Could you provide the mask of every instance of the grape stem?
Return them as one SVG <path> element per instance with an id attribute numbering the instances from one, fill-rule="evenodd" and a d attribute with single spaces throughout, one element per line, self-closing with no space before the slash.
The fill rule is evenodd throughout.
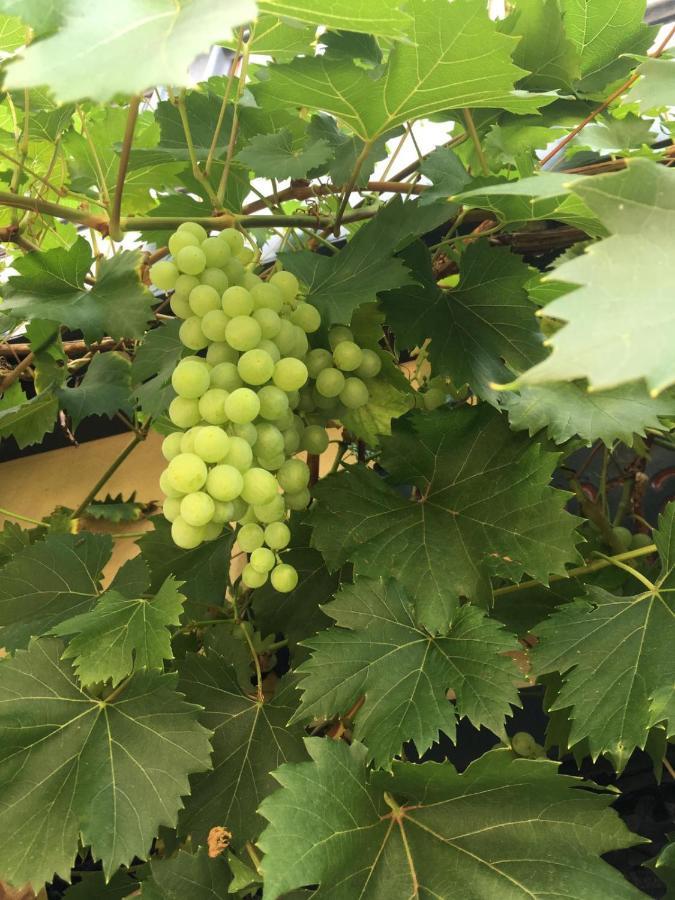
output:
<path id="1" fill-rule="evenodd" d="M 123 193 L 135 128 L 142 99 L 142 95 L 135 95 L 130 99 L 122 147 L 120 154 L 115 191 L 110 220 L 110 234 L 113 240 L 122 240 L 122 235 L 119 226 Z"/>
<path id="2" fill-rule="evenodd" d="M 140 443 L 146 438 L 149 422 L 144 430 L 136 432 L 130 442 L 112 462 L 85 497 L 71 516 L 71 520 L 79 518 L 94 499 L 99 491 L 106 483 L 114 473 L 135 448 Z"/>

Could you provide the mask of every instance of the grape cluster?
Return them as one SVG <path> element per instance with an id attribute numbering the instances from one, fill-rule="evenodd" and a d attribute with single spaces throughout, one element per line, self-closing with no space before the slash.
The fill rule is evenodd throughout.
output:
<path id="1" fill-rule="evenodd" d="M 308 464 L 293 456 L 301 450 L 314 454 L 324 453 L 329 442 L 324 423 L 369 402 L 367 380 L 378 374 L 382 363 L 376 352 L 358 347 L 349 328 L 335 326 L 328 333 L 330 348 L 310 347 L 308 335 L 316 335 L 322 323 L 318 309 L 298 297 L 299 283 L 292 273 L 277 270 L 266 282 L 249 269 L 254 256 L 238 231 L 229 228 L 212 237 L 198 223 L 186 222 L 168 240 L 172 259 L 156 262 L 150 269 L 151 280 L 159 289 L 172 292 L 170 307 L 182 321 L 179 331 L 181 343 L 194 353 L 180 360 L 171 378 L 176 395 L 169 405 L 169 418 L 178 430 L 166 436 L 161 449 L 169 464 L 159 480 L 165 499 L 162 512 L 172 524 L 172 538 L 180 548 L 191 549 L 218 536 L 227 522 L 239 522 L 238 546 L 250 556 L 241 576 L 246 587 L 260 587 L 268 580 L 281 593 L 294 590 L 299 576 L 293 567 L 281 562 L 277 554 L 289 544 L 290 532 L 285 520 L 291 510 L 304 509 L 310 501 Z"/>

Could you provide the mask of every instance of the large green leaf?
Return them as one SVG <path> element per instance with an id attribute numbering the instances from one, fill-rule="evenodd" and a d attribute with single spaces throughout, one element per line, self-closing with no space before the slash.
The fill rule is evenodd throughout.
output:
<path id="1" fill-rule="evenodd" d="M 303 178 L 312 170 L 327 162 L 332 155 L 331 148 L 325 140 L 320 139 L 305 145 L 296 142 L 288 128 L 275 133 L 254 136 L 239 153 L 236 158 L 260 176 L 279 179 L 294 179 Z"/>
<path id="2" fill-rule="evenodd" d="M 357 573 L 377 578 L 384 572 L 402 582 L 416 602 L 416 621 L 432 631 L 446 631 L 461 596 L 487 604 L 491 600 L 490 560 L 508 560 L 510 579 L 518 581 L 525 572 L 545 584 L 550 573 L 564 573 L 566 562 L 578 559 L 574 547 L 574 518 L 563 510 L 567 495 L 548 486 L 557 457 L 521 435 L 514 435 L 501 415 L 484 404 L 480 407 L 437 411 L 432 414 L 415 413 L 395 422 L 392 437 L 384 439 L 380 463 L 389 474 L 387 481 L 368 468 L 357 466 L 322 480 L 313 488 L 317 503 L 309 515 L 314 527 L 313 542 L 332 569 L 351 559 Z M 416 486 L 420 497 L 409 498 L 394 486 Z"/>
<path id="3" fill-rule="evenodd" d="M 174 827 L 181 799 L 189 790 L 188 775 L 208 768 L 210 749 L 207 730 L 197 723 L 198 707 L 187 703 L 175 690 L 177 676 L 144 671 L 134 675 L 119 696 L 109 702 L 90 697 L 78 686 L 69 663 L 59 661 L 64 646 L 58 640 L 35 640 L 28 649 L 0 665 L 0 785 L 2 792 L 0 826 L 13 838 L 0 846 L 0 869 L 6 879 L 15 884 L 51 882 L 54 873 L 68 879 L 80 838 L 91 847 L 94 857 L 102 860 L 107 876 L 136 857 L 145 857 L 160 825 Z"/>
<path id="4" fill-rule="evenodd" d="M 457 388 L 467 384 L 481 397 L 494 399 L 495 393 L 490 385 L 508 377 L 504 362 L 517 372 L 527 369 L 543 356 L 542 338 L 534 307 L 524 286 L 531 277 L 531 270 L 516 256 L 505 249 L 491 248 L 482 241 L 469 246 L 461 257 L 459 284 L 453 289 L 441 289 L 436 283 L 428 252 L 422 244 L 414 247 L 403 256 L 418 277 L 419 283 L 386 294 L 383 298 L 387 321 L 396 336 L 399 346 L 413 348 L 430 339 L 429 358 L 434 375 L 449 375 Z"/>
<path id="5" fill-rule="evenodd" d="M 644 436 L 647 428 L 658 429 L 662 427 L 659 417 L 675 417 L 675 398 L 670 392 L 657 398 L 650 397 L 642 383 L 629 384 L 605 391 L 590 392 L 581 384 L 570 382 L 525 387 L 517 394 L 504 393 L 504 404 L 507 409 L 511 426 L 517 430 L 527 429 L 531 436 L 545 427 L 549 437 L 559 445 L 578 435 L 589 445 L 600 438 L 608 447 L 618 440 L 631 447 L 636 435 Z"/>
<path id="6" fill-rule="evenodd" d="M 0 398 L 0 437 L 4 438 L 13 437 L 20 449 L 39 442 L 54 429 L 58 412 L 58 402 L 50 391 L 28 399 L 17 380 Z"/>
<path id="7" fill-rule="evenodd" d="M 519 702 L 515 682 L 517 671 L 507 652 L 519 649 L 518 642 L 471 604 L 461 607 L 453 618 L 448 633 L 434 638 L 415 624 L 412 607 L 406 593 L 397 582 L 359 578 L 355 584 L 343 588 L 335 600 L 323 608 L 338 625 L 303 642 L 313 650 L 311 657 L 299 667 L 303 697 L 295 719 L 312 719 L 344 714 L 363 696 L 366 702 L 356 715 L 353 736 L 367 745 L 369 756 L 378 766 L 388 769 L 406 741 L 412 740 L 421 756 L 442 733 L 455 740 L 456 719 L 466 716 L 477 727 L 483 726 L 505 738 L 504 719 Z M 457 703 L 453 706 L 446 695 L 452 689 Z"/>
<path id="8" fill-rule="evenodd" d="M 400 8 L 407 6 L 403 0 L 370 0 L 366 3 L 361 0 L 341 0 L 340 6 L 329 6 L 321 0 L 259 0 L 258 5 L 260 11 L 294 19 L 313 24 L 324 25 L 330 28 L 343 29 L 394 38 L 406 37 L 411 23 L 406 10 Z"/>
<path id="9" fill-rule="evenodd" d="M 395 763 L 393 776 L 367 774 L 365 747 L 315 738 L 305 740 L 312 762 L 283 766 L 275 775 L 282 788 L 262 803 L 261 812 L 270 822 L 258 844 L 264 850 L 265 900 L 274 900 L 296 887 L 319 884 L 315 898 L 388 900 L 393 897 L 451 897 L 543 900 L 551 895 L 586 900 L 610 897 L 614 900 L 636 900 L 643 895 L 599 857 L 602 853 L 642 840 L 629 832 L 609 806 L 613 797 L 582 789 L 581 780 L 556 774 L 556 765 L 548 761 L 517 759 L 506 749 L 487 753 L 460 775 L 449 763 L 417 765 Z"/>
<path id="10" fill-rule="evenodd" d="M 26 646 L 30 636 L 43 634 L 68 617 L 87 611 L 91 608 L 100 592 L 101 573 L 112 552 L 112 540 L 110 536 L 85 533 L 77 535 L 64 534 L 50 535 L 14 554 L 11 560 L 0 572 L 0 645 L 8 649 Z"/>
<path id="11" fill-rule="evenodd" d="M 179 850 L 176 855 L 165 859 L 153 859 L 151 863 L 151 877 L 143 882 L 141 896 L 147 900 L 185 900 L 188 896 L 192 900 L 224 900 L 231 896 L 228 886 L 232 879 L 232 873 L 223 855 L 211 859 L 204 848 L 199 848 L 195 854 Z"/>
<path id="12" fill-rule="evenodd" d="M 610 237 L 589 247 L 584 255 L 566 261 L 551 275 L 555 280 L 581 286 L 546 305 L 545 315 L 567 322 L 547 342 L 553 349 L 551 355 L 517 380 L 522 385 L 586 378 L 592 390 L 601 390 L 644 378 L 653 397 L 675 382 L 675 311 L 669 286 L 675 279 L 675 171 L 644 159 L 634 159 L 621 172 L 582 178 L 573 182 L 572 189 L 589 206 L 611 233 Z"/>
<path id="13" fill-rule="evenodd" d="M 261 800 L 275 786 L 270 774 L 281 762 L 298 760 L 304 756 L 300 735 L 304 732 L 300 726 L 286 727 L 298 703 L 294 683 L 288 678 L 278 684 L 273 697 L 258 700 L 253 685 L 246 694 L 239 685 L 235 670 L 230 661 L 211 648 L 206 655 L 188 654 L 179 664 L 180 688 L 188 699 L 205 707 L 199 718 L 213 733 L 212 771 L 193 779 L 190 796 L 180 817 L 180 832 L 192 835 L 193 843 L 205 843 L 210 830 L 216 826 L 224 826 L 231 832 L 234 846 L 241 847 L 259 834 L 263 824 L 256 813 Z"/>
<path id="14" fill-rule="evenodd" d="M 570 747 L 586 737 L 593 757 L 603 753 L 610 757 L 619 772 L 623 769 L 635 747 L 644 748 L 650 728 L 664 722 L 668 737 L 675 732 L 675 661 L 672 651 L 675 634 L 673 594 L 675 590 L 675 503 L 670 503 L 660 520 L 653 538 L 658 547 L 662 568 L 654 588 L 632 596 L 616 596 L 596 587 L 587 588 L 587 597 L 564 606 L 535 629 L 539 642 L 534 652 L 534 669 L 539 675 L 557 671 L 563 675 L 564 685 L 551 709 L 556 710 L 568 709 L 571 722 Z"/>
<path id="15" fill-rule="evenodd" d="M 131 370 L 131 377 L 135 395 L 143 412 L 147 415 L 156 417 L 165 412 L 175 393 L 169 382 L 173 371 L 185 349 L 180 340 L 179 335 L 180 320 L 161 323 L 158 327 L 147 332 L 135 355 Z"/>
<path id="16" fill-rule="evenodd" d="M 553 99 L 553 95 L 540 95 L 514 90 L 514 83 L 527 74 L 510 60 L 517 41 L 500 33 L 488 17 L 485 5 L 479 0 L 411 0 L 405 8 L 414 17 L 409 32 L 410 42 L 395 44 L 382 76 L 374 81 L 372 74 L 348 61 L 323 57 L 299 58 L 288 64 L 269 67 L 270 78 L 261 87 L 257 95 L 267 103 L 293 107 L 306 107 L 330 113 L 367 142 L 403 123 L 444 110 L 497 107 L 519 113 L 533 112 Z"/>
<path id="17" fill-rule="evenodd" d="M 52 634 L 70 638 L 63 659 L 72 659 L 79 680 L 86 685 L 112 680 L 113 687 L 133 671 L 145 668 L 162 669 L 164 660 L 173 659 L 169 626 L 179 624 L 184 598 L 179 591 L 180 583 L 169 576 L 154 597 L 131 599 L 111 590 L 103 594 L 91 611 L 70 618 L 55 627 Z"/>
<path id="18" fill-rule="evenodd" d="M 208 50 L 214 39 L 230 39 L 232 28 L 255 18 L 256 8 L 254 0 L 228 0 L 226 6 L 217 0 L 117 0 L 116 4 L 67 6 L 61 28 L 53 35 L 28 47 L 20 59 L 9 66 L 5 87 L 14 88 L 48 86 L 60 102 L 73 101 L 87 97 L 100 102 L 109 100 L 119 93 L 131 94 L 162 84 L 181 86 L 190 84 L 188 68 L 198 53 Z"/>
<path id="19" fill-rule="evenodd" d="M 671 106 L 675 91 L 675 59 L 671 57 L 659 59 L 644 58 L 637 70 L 640 77 L 627 95 L 627 101 L 638 103 L 642 111 L 646 111 Z"/>
<path id="20" fill-rule="evenodd" d="M 92 263 L 91 248 L 81 236 L 69 250 L 59 248 L 43 252 L 30 253 L 13 262 L 13 266 L 20 274 L 7 281 L 0 311 L 16 321 L 40 319 L 65 325 L 82 331 L 86 340 L 90 342 L 106 335 L 116 338 L 140 338 L 152 316 L 151 305 L 154 298 L 138 278 L 142 255 L 137 251 L 123 251 L 112 257 L 101 261 L 96 284 L 90 289 L 86 289 L 84 280 Z"/>
<path id="21" fill-rule="evenodd" d="M 130 396 L 130 381 L 131 367 L 128 359 L 118 352 L 97 353 L 91 361 L 80 384 L 75 387 L 62 388 L 56 393 L 63 408 L 71 417 L 75 430 L 83 419 L 92 415 L 104 415 L 110 418 L 119 410 L 129 411 L 131 407 Z"/>
<path id="22" fill-rule="evenodd" d="M 276 59 L 289 59 L 296 55 L 309 53 L 316 34 L 316 27 L 304 25 L 298 20 L 263 14 L 258 17 L 251 27 L 251 31 L 247 41 L 248 53 L 272 56 Z M 232 49 L 236 49 L 237 40 L 220 42 Z"/>
<path id="23" fill-rule="evenodd" d="M 19 17 L 32 28 L 35 36 L 39 36 L 55 29 L 62 23 L 68 0 L 0 0 L 0 10 L 5 14 Z"/>
<path id="24" fill-rule="evenodd" d="M 512 57 L 516 64 L 529 72 L 519 83 L 521 87 L 532 90 L 559 90 L 569 93 L 580 74 L 578 50 L 566 34 L 562 15 L 557 0 L 517 0 L 513 11 L 503 22 L 499 28 L 505 33 L 521 39 Z"/>
<path id="25" fill-rule="evenodd" d="M 3 524 L 0 534 L 0 566 L 4 566 L 15 554 L 22 551 L 30 544 L 31 536 L 30 532 L 23 529 L 16 523 L 6 520 Z"/>

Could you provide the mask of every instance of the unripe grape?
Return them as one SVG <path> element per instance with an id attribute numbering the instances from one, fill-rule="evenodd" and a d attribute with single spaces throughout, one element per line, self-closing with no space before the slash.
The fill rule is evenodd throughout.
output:
<path id="1" fill-rule="evenodd" d="M 336 397 L 326 397 L 319 393 L 315 384 L 312 394 L 313 401 L 316 408 L 324 412 L 324 419 L 327 415 L 331 416 L 335 414 L 339 406 L 339 399 Z"/>
<path id="2" fill-rule="evenodd" d="M 226 275 L 220 268 L 206 268 L 199 278 L 200 283 L 213 287 L 222 298 L 222 295 L 229 286 L 229 283 Z"/>
<path id="3" fill-rule="evenodd" d="M 249 505 L 240 497 L 236 497 L 231 503 L 233 510 L 230 521 L 235 522 L 241 522 L 247 514 L 249 510 Z"/>
<path id="4" fill-rule="evenodd" d="M 332 367 L 333 363 L 333 358 L 330 352 L 322 348 L 317 348 L 309 351 L 305 360 L 309 375 L 314 380 L 322 370 Z"/>
<path id="5" fill-rule="evenodd" d="M 223 527 L 222 523 L 217 523 L 212 520 L 203 527 L 204 541 L 211 541 L 216 539 L 222 533 Z"/>
<path id="6" fill-rule="evenodd" d="M 257 455 L 257 466 L 270 472 L 276 472 L 283 464 L 286 458 L 283 449 L 279 453 L 269 456 Z"/>
<path id="7" fill-rule="evenodd" d="M 301 437 L 295 428 L 291 428 L 283 431 L 284 441 L 284 453 L 288 456 L 294 455 L 300 449 Z"/>
<path id="8" fill-rule="evenodd" d="M 290 317 L 291 321 L 302 329 L 306 333 L 314 333 L 321 327 L 321 316 L 317 308 L 311 304 L 303 301 L 298 304 Z"/>
<path id="9" fill-rule="evenodd" d="M 251 523 L 258 524 L 258 521 L 254 511 L 253 507 L 247 504 L 247 510 L 245 514 L 238 520 L 242 525 Z"/>
<path id="10" fill-rule="evenodd" d="M 362 351 L 355 342 L 345 340 L 338 343 L 333 352 L 333 358 L 335 366 L 343 371 L 353 371 L 357 369 L 362 361 Z"/>
<path id="11" fill-rule="evenodd" d="M 281 593 L 288 593 L 294 590 L 298 582 L 298 574 L 294 567 L 290 565 L 281 563 L 272 570 L 271 577 L 271 581 L 274 588 Z"/>
<path id="12" fill-rule="evenodd" d="M 289 391 L 298 390 L 307 382 L 308 376 L 307 366 L 299 359 L 289 358 L 282 359 L 275 364 L 273 372 L 273 380 L 275 385 L 284 391 Z"/>
<path id="13" fill-rule="evenodd" d="M 225 342 L 218 342 L 210 345 L 207 350 L 206 355 L 206 361 L 214 366 L 224 362 L 236 363 L 239 357 L 239 353 Z"/>
<path id="14" fill-rule="evenodd" d="M 162 505 L 162 511 L 166 520 L 171 523 L 180 515 L 180 510 L 181 500 L 177 498 L 166 497 Z"/>
<path id="15" fill-rule="evenodd" d="M 439 407 L 445 403 L 446 397 L 445 393 L 440 388 L 429 388 L 423 395 L 424 408 L 430 411 Z"/>
<path id="16" fill-rule="evenodd" d="M 200 284 L 192 290 L 189 296 L 189 304 L 195 315 L 201 317 L 213 310 L 221 309 L 220 297 L 214 288 L 205 284 Z"/>
<path id="17" fill-rule="evenodd" d="M 382 367 L 382 361 L 378 354 L 372 350 L 368 349 L 362 349 L 362 357 L 361 362 L 355 373 L 359 378 L 371 378 L 378 375 Z"/>
<path id="18" fill-rule="evenodd" d="M 293 510 L 303 510 L 308 506 L 311 500 L 311 495 L 308 488 L 304 488 L 295 492 L 288 492 L 284 494 L 284 500 L 288 509 Z"/>
<path id="19" fill-rule="evenodd" d="M 288 396 L 284 391 L 274 385 L 267 385 L 258 390 L 259 408 L 259 413 L 261 417 L 267 420 L 275 420 L 279 418 L 287 411 L 289 407 Z"/>
<path id="20" fill-rule="evenodd" d="M 327 432 L 322 426 L 316 425 L 310 425 L 305 428 L 302 437 L 301 445 L 303 449 L 312 454 L 322 454 L 327 449 L 329 440 Z"/>
<path id="21" fill-rule="evenodd" d="M 223 311 L 230 317 L 241 316 L 249 316 L 253 312 L 254 306 L 253 299 L 249 291 L 243 287 L 237 285 L 228 288 L 223 294 L 221 302 Z"/>
<path id="22" fill-rule="evenodd" d="M 200 399 L 198 402 L 199 413 L 202 419 L 213 425 L 219 425 L 225 423 L 228 418 L 225 409 L 226 400 L 230 396 L 227 391 L 219 388 L 210 388 Z"/>
<path id="23" fill-rule="evenodd" d="M 205 313 L 201 320 L 201 326 L 203 334 L 211 341 L 220 342 L 225 341 L 226 333 L 226 329 L 229 319 L 221 309 L 214 309 Z"/>
<path id="24" fill-rule="evenodd" d="M 317 391 L 322 397 L 329 398 L 334 398 L 338 396 L 344 388 L 345 382 L 344 374 L 335 368 L 328 368 L 321 371 L 317 377 L 315 386 Z"/>
<path id="25" fill-rule="evenodd" d="M 207 463 L 215 463 L 223 461 L 229 454 L 230 438 L 222 429 L 215 425 L 209 425 L 200 429 L 194 440 L 194 452 Z"/>
<path id="26" fill-rule="evenodd" d="M 231 362 L 223 362 L 214 366 L 210 373 L 210 378 L 211 386 L 221 388 L 229 392 L 233 391 L 243 386 L 243 382 L 239 374 L 238 369 L 236 364 Z"/>
<path id="27" fill-rule="evenodd" d="M 180 452 L 185 453 L 194 453 L 194 443 L 197 435 L 203 426 L 197 425 L 190 428 L 185 432 L 183 433 L 181 441 Z"/>
<path id="28" fill-rule="evenodd" d="M 181 453 L 169 462 L 166 472 L 168 482 L 175 490 L 185 494 L 200 490 L 206 481 L 207 475 L 207 468 L 203 460 L 193 453 Z"/>
<path id="29" fill-rule="evenodd" d="M 228 464 L 233 466 L 243 473 L 251 467 L 253 458 L 253 453 L 250 445 L 244 438 L 237 436 L 231 436 L 229 439 L 229 445 L 227 455 L 224 461 Z"/>
<path id="30" fill-rule="evenodd" d="M 328 337 L 330 346 L 333 351 L 340 342 L 347 341 L 353 342 L 353 334 L 350 329 L 345 326 L 339 325 L 335 325 L 330 329 Z"/>
<path id="31" fill-rule="evenodd" d="M 301 460 L 295 459 L 287 459 L 277 474 L 277 480 L 284 491 L 294 493 L 303 490 L 309 484 L 310 476 L 310 470 L 306 463 Z"/>
<path id="32" fill-rule="evenodd" d="M 185 319 L 193 315 L 193 312 L 189 304 L 188 300 L 181 296 L 174 293 L 169 300 L 171 310 L 178 318 Z"/>
<path id="33" fill-rule="evenodd" d="M 245 586 L 254 589 L 258 588 L 265 584 L 268 579 L 268 574 L 259 572 L 249 563 L 243 568 L 241 579 Z"/>
<path id="34" fill-rule="evenodd" d="M 291 322 L 282 317 L 280 331 L 274 339 L 274 342 L 278 348 L 282 356 L 288 356 L 292 351 L 294 347 L 296 339 L 295 327 Z"/>
<path id="35" fill-rule="evenodd" d="M 181 498 L 185 492 L 176 489 L 170 479 L 168 471 L 166 469 L 160 474 L 159 481 L 159 485 L 162 492 L 166 498 L 175 499 Z"/>
<path id="36" fill-rule="evenodd" d="M 202 491 L 198 491 L 186 495 L 181 501 L 180 508 L 180 515 L 187 524 L 196 527 L 201 527 L 207 524 L 213 517 L 215 510 L 214 501 L 208 494 Z"/>
<path id="37" fill-rule="evenodd" d="M 309 344 L 307 336 L 303 330 L 294 324 L 294 337 L 293 346 L 290 353 L 286 355 L 295 357 L 299 359 L 303 359 L 309 350 Z"/>
<path id="38" fill-rule="evenodd" d="M 257 440 L 257 432 L 256 427 L 250 422 L 245 423 L 238 423 L 230 425 L 231 433 L 234 435 L 241 438 L 247 442 L 251 448 L 254 446 Z"/>
<path id="39" fill-rule="evenodd" d="M 652 541 L 651 537 L 645 533 L 639 532 L 632 535 L 631 545 L 631 549 L 638 549 L 650 545 Z"/>
<path id="40" fill-rule="evenodd" d="M 258 467 L 253 467 L 243 474 L 243 487 L 240 493 L 244 500 L 250 504 L 255 505 L 260 505 L 268 503 L 277 495 L 278 489 L 278 483 L 275 477 L 270 472 Z"/>
<path id="41" fill-rule="evenodd" d="M 277 362 L 281 359 L 281 354 L 279 349 L 275 343 L 272 340 L 263 338 L 259 343 L 257 349 L 263 350 L 269 354 L 275 364 Z"/>
<path id="42" fill-rule="evenodd" d="M 201 247 L 206 259 L 206 264 L 208 267 L 221 268 L 228 262 L 232 255 L 229 247 L 225 241 L 218 237 L 210 237 L 202 242 Z"/>
<path id="43" fill-rule="evenodd" d="M 176 265 L 181 272 L 192 275 L 198 275 L 203 272 L 206 267 L 206 258 L 204 253 L 200 247 L 190 246 L 186 246 L 179 251 L 175 258 Z"/>
<path id="44" fill-rule="evenodd" d="M 304 412 L 314 412 L 316 405 L 314 398 L 314 388 L 307 385 L 301 389 L 297 409 Z"/>
<path id="45" fill-rule="evenodd" d="M 198 316 L 192 315 L 183 321 L 179 329 L 179 340 L 188 348 L 194 350 L 201 350 L 208 346 L 209 341 L 204 334 L 201 328 L 201 321 Z"/>
<path id="46" fill-rule="evenodd" d="M 178 232 L 188 232 L 196 236 L 200 244 L 208 237 L 208 233 L 206 231 L 199 223 L 188 221 L 180 224 L 177 229 Z"/>
<path id="47" fill-rule="evenodd" d="M 149 275 L 152 283 L 161 290 L 166 291 L 173 289 L 180 274 L 176 265 L 172 262 L 165 260 L 161 260 L 150 266 Z"/>
<path id="48" fill-rule="evenodd" d="M 224 502 L 231 501 L 240 496 L 243 486 L 243 477 L 239 470 L 230 465 L 224 464 L 218 464 L 209 471 L 206 480 L 206 489 L 213 499 Z"/>
<path id="49" fill-rule="evenodd" d="M 246 266 L 253 261 L 255 254 L 251 248 L 245 247 L 237 254 L 237 258 Z"/>
<path id="50" fill-rule="evenodd" d="M 168 239 L 168 248 L 174 258 L 183 247 L 192 246 L 200 246 L 200 241 L 194 234 L 188 231 L 177 231 Z"/>
<path id="51" fill-rule="evenodd" d="M 283 305 L 283 295 L 281 291 L 271 283 L 266 282 L 263 282 L 253 287 L 250 292 L 256 309 L 265 308 L 271 309 L 277 313 L 281 312 Z"/>
<path id="52" fill-rule="evenodd" d="M 241 285 L 246 273 L 243 265 L 238 259 L 232 258 L 227 261 L 223 268 L 230 285 Z"/>
<path id="53" fill-rule="evenodd" d="M 264 533 L 262 528 L 258 524 L 250 523 L 241 527 L 237 534 L 237 541 L 241 550 L 247 553 L 251 553 L 264 545 Z"/>
<path id="54" fill-rule="evenodd" d="M 271 378 L 275 369 L 275 364 L 270 355 L 263 350 L 258 348 L 244 352 L 237 363 L 238 372 L 243 381 L 249 384 L 258 386 L 263 384 Z"/>
<path id="55" fill-rule="evenodd" d="M 289 407 L 292 410 L 296 409 L 298 405 L 300 399 L 300 395 L 299 390 L 295 390 L 287 392 Z"/>
<path id="56" fill-rule="evenodd" d="M 195 276 L 184 274 L 178 276 L 174 290 L 175 292 L 174 296 L 179 294 L 181 298 L 187 300 L 192 290 L 200 284 L 200 279 Z"/>
<path id="57" fill-rule="evenodd" d="M 518 732 L 511 737 L 511 745 L 514 752 L 519 756 L 528 758 L 532 758 L 534 752 L 536 747 L 536 743 L 532 735 L 526 732 Z"/>
<path id="58" fill-rule="evenodd" d="M 180 448 L 182 436 L 181 432 L 173 432 L 164 438 L 161 449 L 164 457 L 168 462 L 175 457 L 180 452 Z"/>
<path id="59" fill-rule="evenodd" d="M 345 385 L 339 396 L 342 403 L 349 409 L 357 409 L 368 403 L 369 397 L 369 392 L 367 387 L 361 379 L 356 377 L 350 377 L 345 380 Z"/>
<path id="60" fill-rule="evenodd" d="M 235 511 L 233 501 L 224 502 L 220 501 L 214 501 L 214 509 L 213 522 L 224 524 L 233 521 Z"/>
<path id="61" fill-rule="evenodd" d="M 269 283 L 278 288 L 282 294 L 283 298 L 288 302 L 294 300 L 299 290 L 299 283 L 296 277 L 292 273 L 285 271 L 278 271 L 269 279 Z"/>
<path id="62" fill-rule="evenodd" d="M 188 399 L 197 399 L 208 390 L 210 383 L 210 369 L 202 360 L 184 359 L 178 363 L 171 376 L 171 383 L 178 396 Z"/>
<path id="63" fill-rule="evenodd" d="M 242 282 L 242 286 L 249 290 L 249 291 L 257 285 L 262 283 L 262 279 L 257 275 L 249 270 L 247 270 L 244 275 Z"/>
<path id="64" fill-rule="evenodd" d="M 193 549 L 200 545 L 204 538 L 204 529 L 200 527 L 195 527 L 190 525 L 179 516 L 173 522 L 171 528 L 171 534 L 173 542 L 179 547 L 186 550 Z"/>
<path id="65" fill-rule="evenodd" d="M 256 393 L 249 388 L 241 387 L 229 394 L 225 402 L 225 412 L 228 419 L 233 422 L 239 424 L 244 424 L 253 421 L 257 416 L 260 410 L 260 401 Z"/>
<path id="66" fill-rule="evenodd" d="M 197 400 L 180 397 L 175 397 L 169 405 L 168 412 L 169 418 L 173 424 L 180 428 L 188 428 L 196 424 L 200 421 L 201 417 Z"/>
<path id="67" fill-rule="evenodd" d="M 253 310 L 252 317 L 260 324 L 263 339 L 272 339 L 277 336 L 281 328 L 281 321 L 279 315 L 273 310 L 265 307 Z"/>
<path id="68" fill-rule="evenodd" d="M 285 523 L 278 521 L 267 525 L 264 532 L 264 539 L 267 546 L 274 550 L 282 550 L 289 544 L 291 536 L 290 530 Z"/>
<path id="69" fill-rule="evenodd" d="M 233 255 L 238 254 L 244 247 L 244 239 L 242 233 L 233 228 L 222 229 L 219 238 L 222 240 L 228 245 Z"/>
<path id="70" fill-rule="evenodd" d="M 252 317 L 245 315 L 238 315 L 229 320 L 226 330 L 226 340 L 231 346 L 240 351 L 244 352 L 248 350 L 253 349 L 257 346 L 262 337 L 260 325 Z"/>
<path id="71" fill-rule="evenodd" d="M 272 424 L 281 431 L 284 431 L 290 428 L 294 425 L 294 415 L 289 407 L 281 416 L 274 420 L 272 420 Z"/>
<path id="72" fill-rule="evenodd" d="M 630 548 L 633 536 L 629 529 L 623 526 L 616 526 L 611 529 L 618 548 L 621 552 L 626 551 Z"/>
<path id="73" fill-rule="evenodd" d="M 269 549 L 265 547 L 260 547 L 251 552 L 249 564 L 257 571 L 263 573 L 267 573 L 276 565 L 276 558 L 274 553 Z"/>
<path id="74" fill-rule="evenodd" d="M 254 506 L 254 512 L 259 521 L 266 524 L 280 521 L 286 514 L 286 509 L 282 495 L 276 495 L 268 504 L 259 504 Z"/>
<path id="75" fill-rule="evenodd" d="M 256 444 L 256 453 L 261 457 L 272 457 L 283 452 L 284 441 L 281 431 L 269 422 L 265 422 L 256 426 L 258 436 Z"/>

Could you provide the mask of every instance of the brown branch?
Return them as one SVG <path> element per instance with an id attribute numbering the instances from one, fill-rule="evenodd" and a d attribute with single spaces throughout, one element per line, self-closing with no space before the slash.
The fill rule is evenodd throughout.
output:
<path id="1" fill-rule="evenodd" d="M 314 184 L 295 184 L 277 193 L 276 200 L 280 202 L 291 199 L 302 200 L 334 194 L 341 192 L 341 186 L 332 184 L 326 185 Z M 405 194 L 410 193 L 421 194 L 428 186 L 417 184 L 413 185 L 400 181 L 370 181 L 361 191 L 361 193 L 386 193 Z M 251 202 L 241 209 L 246 214 L 250 214 L 266 208 L 273 198 L 267 197 Z"/>
<path id="2" fill-rule="evenodd" d="M 122 236 L 119 230 L 122 200 L 126 176 L 135 128 L 142 99 L 142 95 L 135 95 L 130 99 L 123 141 L 118 168 L 116 185 L 110 221 L 110 234 L 113 240 L 120 240 Z"/>
<path id="3" fill-rule="evenodd" d="M 5 376 L 0 384 L 0 394 L 2 394 L 19 378 L 21 374 L 29 368 L 34 359 L 34 353 L 30 352 L 22 361 Z"/>
<path id="4" fill-rule="evenodd" d="M 30 343 L 22 343 L 0 342 L 0 356 L 5 357 L 12 355 L 19 357 L 24 357 L 32 352 Z M 77 356 L 88 352 L 93 348 L 83 340 L 71 340 L 62 342 L 62 347 L 67 356 Z M 96 351 L 101 352 L 114 349 L 119 346 L 121 342 L 115 338 L 106 337 L 97 342 L 95 346 Z"/>

